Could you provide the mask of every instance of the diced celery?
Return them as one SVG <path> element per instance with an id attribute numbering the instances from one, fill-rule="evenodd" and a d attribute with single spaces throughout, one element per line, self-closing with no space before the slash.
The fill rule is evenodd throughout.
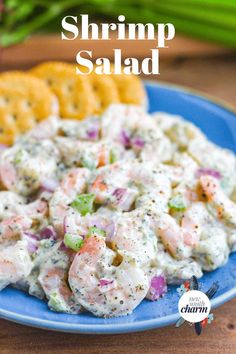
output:
<path id="1" fill-rule="evenodd" d="M 83 245 L 84 242 L 83 239 L 76 235 L 74 235 L 66 233 L 64 236 L 64 242 L 67 247 L 70 248 L 76 252 L 78 252 Z"/>
<path id="2" fill-rule="evenodd" d="M 71 206 L 83 216 L 84 216 L 89 213 L 92 213 L 93 211 L 93 204 L 95 197 L 95 195 L 93 194 L 81 194 L 76 197 L 76 198 L 71 204 Z"/>

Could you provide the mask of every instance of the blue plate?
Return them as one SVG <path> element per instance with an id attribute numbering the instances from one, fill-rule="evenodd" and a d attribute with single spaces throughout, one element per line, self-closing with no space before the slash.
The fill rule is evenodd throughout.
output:
<path id="1" fill-rule="evenodd" d="M 90 314 L 86 313 L 76 316 L 56 313 L 49 311 L 46 303 L 10 287 L 4 290 L 0 294 L 0 317 L 23 324 L 58 331 L 80 333 L 91 333 L 95 334 L 120 333 L 139 331 L 166 326 L 174 323 L 179 317 L 177 308 L 178 298 L 176 287 L 170 286 L 167 295 L 159 301 L 155 302 L 143 301 L 130 316 L 111 319 L 103 319 L 97 318 Z M 163 84 L 153 84 L 147 83 L 146 86 L 150 104 L 150 112 L 159 111 L 163 111 L 174 114 L 179 114 L 196 124 L 205 132 L 209 139 L 221 146 L 228 148 L 236 152 L 236 114 L 221 105 L 188 90 Z M 207 290 L 214 281 L 218 281 L 220 285 L 220 289 L 212 302 L 212 307 L 218 306 L 236 296 L 236 252 L 230 256 L 228 263 L 223 267 L 215 271 L 205 274 L 200 281 L 203 291 Z"/>

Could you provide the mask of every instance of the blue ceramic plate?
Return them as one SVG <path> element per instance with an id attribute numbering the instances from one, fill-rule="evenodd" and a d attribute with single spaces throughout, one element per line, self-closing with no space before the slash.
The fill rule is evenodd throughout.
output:
<path id="1" fill-rule="evenodd" d="M 143 301 L 133 313 L 129 316 L 112 319 L 103 319 L 97 318 L 90 314 L 86 313 L 76 316 L 56 313 L 49 311 L 46 303 L 10 287 L 0 293 L 0 317 L 23 324 L 52 330 L 68 332 L 101 334 L 110 333 L 122 333 L 145 330 L 174 324 L 179 317 L 177 308 L 178 300 L 178 295 L 175 287 L 171 286 L 166 296 L 159 301 L 155 302 Z M 236 152 L 236 114 L 221 105 L 188 90 L 163 84 L 151 84 L 147 83 L 146 86 L 150 104 L 149 105 L 151 112 L 158 111 L 163 111 L 174 114 L 179 114 L 191 121 L 201 128 L 210 140 L 223 147 L 228 148 Z M 214 281 L 218 281 L 220 285 L 220 289 L 212 302 L 213 307 L 218 306 L 236 296 L 236 252 L 230 256 L 228 263 L 223 267 L 215 271 L 205 274 L 200 281 L 203 290 L 207 290 Z"/>

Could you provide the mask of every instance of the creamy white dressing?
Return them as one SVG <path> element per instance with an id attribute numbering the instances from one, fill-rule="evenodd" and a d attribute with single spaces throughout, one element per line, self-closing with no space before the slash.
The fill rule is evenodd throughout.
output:
<path id="1" fill-rule="evenodd" d="M 204 271 L 210 271 L 225 264 L 231 251 L 236 249 L 236 204 L 229 198 L 236 195 L 235 155 L 209 141 L 197 127 L 180 117 L 159 112 L 151 117 L 140 107 L 120 105 L 113 105 L 100 117 L 90 117 L 83 121 L 52 118 L 42 123 L 28 134 L 18 139 L 14 145 L 3 152 L 0 157 L 0 176 L 3 189 L 0 193 L 0 283 L 1 289 L 10 284 L 26 289 L 31 295 L 47 298 L 51 310 L 78 314 L 82 307 L 96 315 L 108 317 L 129 314 L 145 297 L 156 301 L 165 291 L 157 295 L 153 279 L 161 279 L 170 283 L 178 283 L 193 276 L 201 277 Z M 86 206 L 81 196 L 91 198 Z"/>

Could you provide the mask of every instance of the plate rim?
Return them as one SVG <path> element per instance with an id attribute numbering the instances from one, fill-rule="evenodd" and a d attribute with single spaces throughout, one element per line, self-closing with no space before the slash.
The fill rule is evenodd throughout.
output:
<path id="1" fill-rule="evenodd" d="M 135 332 L 164 327 L 174 324 L 178 319 L 180 317 L 178 313 L 162 317 L 135 322 L 112 324 L 91 324 L 73 323 L 47 320 L 15 313 L 16 312 L 5 310 L 0 308 L 0 318 L 20 324 L 46 330 L 79 334 L 115 334 Z M 195 90 L 190 87 L 174 84 L 159 80 L 143 80 L 145 86 L 169 88 L 178 92 L 184 92 L 184 93 L 199 97 L 223 109 L 236 116 L 236 108 L 235 108 L 223 100 L 207 94 L 199 90 Z M 213 309 L 236 297 L 236 285 L 234 287 L 210 301 Z"/>
<path id="2" fill-rule="evenodd" d="M 228 111 L 236 116 L 236 106 L 228 102 L 222 98 L 219 98 L 215 96 L 197 89 L 193 88 L 189 86 L 182 85 L 160 80 L 145 80 L 147 79 L 143 80 L 144 86 L 148 85 L 149 86 L 156 86 L 169 88 L 176 91 L 181 92 L 182 92 L 193 95 L 193 96 L 197 96 L 216 105 L 221 108 Z"/>
<path id="3" fill-rule="evenodd" d="M 165 327 L 174 324 L 178 319 L 181 316 L 177 313 L 156 319 L 141 321 L 132 323 L 114 324 L 101 324 L 95 325 L 85 324 L 77 324 L 39 319 L 30 316 L 20 315 L 10 311 L 0 309 L 0 315 L 2 319 L 8 320 L 16 323 L 47 330 L 79 334 L 115 334 L 135 332 Z M 236 296 L 236 286 L 228 291 L 212 300 L 211 301 L 212 309 L 216 308 L 221 305 L 232 299 Z"/>

